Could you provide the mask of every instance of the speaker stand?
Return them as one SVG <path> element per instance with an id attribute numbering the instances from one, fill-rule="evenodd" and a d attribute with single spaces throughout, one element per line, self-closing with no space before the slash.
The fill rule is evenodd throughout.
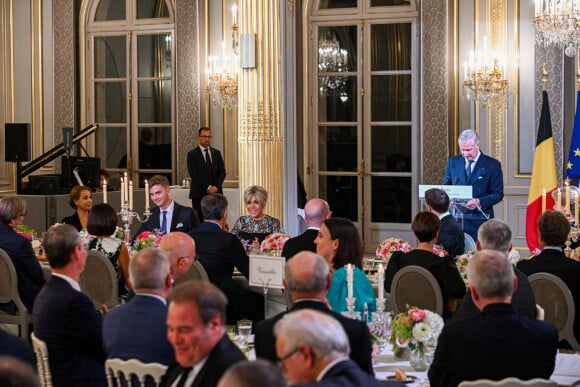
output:
<path id="1" fill-rule="evenodd" d="M 21 163 L 22 162 L 18 161 L 16 163 L 16 192 L 17 194 L 21 194 L 22 192 L 22 188 L 21 186 L 22 184 L 21 179 L 22 181 L 21 172 L 21 167 L 22 169 Z"/>

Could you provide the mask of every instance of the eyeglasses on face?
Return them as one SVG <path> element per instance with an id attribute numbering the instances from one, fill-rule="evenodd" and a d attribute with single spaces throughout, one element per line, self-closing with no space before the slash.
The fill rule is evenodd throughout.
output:
<path id="1" fill-rule="evenodd" d="M 299 351 L 300 351 L 300 347 L 297 347 L 285 355 L 281 357 L 278 358 L 277 364 L 280 369 L 285 370 L 285 367 L 284 362 Z"/>

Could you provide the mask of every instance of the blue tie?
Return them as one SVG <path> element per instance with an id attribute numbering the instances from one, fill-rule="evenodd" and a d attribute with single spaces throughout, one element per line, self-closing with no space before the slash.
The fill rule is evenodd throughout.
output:
<path id="1" fill-rule="evenodd" d="M 163 215 L 162 218 L 161 230 L 163 234 L 167 234 L 167 216 L 166 218 L 167 211 L 162 211 Z"/>
<path id="2" fill-rule="evenodd" d="M 474 161 L 473 160 L 469 160 L 471 161 L 468 161 L 468 164 L 466 168 L 466 174 L 468 178 L 469 178 L 472 172 L 472 165 Z"/>

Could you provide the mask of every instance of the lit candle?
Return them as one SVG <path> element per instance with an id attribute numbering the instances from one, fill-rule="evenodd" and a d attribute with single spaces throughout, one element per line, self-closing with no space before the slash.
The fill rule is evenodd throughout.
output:
<path id="1" fill-rule="evenodd" d="M 546 191 L 547 190 L 543 189 L 542 198 L 542 212 L 543 214 L 546 210 L 546 199 L 547 201 Z"/>
<path id="2" fill-rule="evenodd" d="M 129 183 L 129 208 L 132 209 L 133 209 L 133 186 L 132 179 Z"/>
<path id="3" fill-rule="evenodd" d="M 556 211 L 560 211 L 561 210 L 561 206 L 562 194 L 560 189 L 558 189 L 557 198 L 557 200 L 555 208 Z"/>
<path id="4" fill-rule="evenodd" d="M 578 227 L 579 223 L 579 200 L 580 198 L 576 192 L 574 199 L 575 207 L 575 227 Z"/>
<path id="5" fill-rule="evenodd" d="M 125 182 L 123 177 L 120 178 L 121 184 L 121 190 L 120 188 L 121 196 L 121 207 L 125 206 L 124 205 L 124 193 L 125 191 L 124 186 Z"/>
<path id="6" fill-rule="evenodd" d="M 570 203 L 570 194 L 571 194 L 570 190 L 570 186 L 566 182 L 565 193 L 566 202 L 565 207 L 565 211 L 566 215 L 570 215 L 571 214 Z"/>
<path id="7" fill-rule="evenodd" d="M 149 185 L 148 180 L 145 180 L 145 206 L 146 210 L 149 210 Z"/>
<path id="8" fill-rule="evenodd" d="M 237 24 L 237 16 L 238 8 L 236 3 L 235 2 L 232 6 L 232 24 L 235 25 Z"/>
<path id="9" fill-rule="evenodd" d="M 129 198 L 128 191 L 128 183 L 129 181 L 127 172 L 124 172 L 125 189 L 124 196 L 124 201 L 127 202 Z"/>
<path id="10" fill-rule="evenodd" d="M 107 204 L 107 182 L 105 179 L 103 182 L 103 203 Z"/>
<path id="11" fill-rule="evenodd" d="M 380 263 L 378 269 L 378 276 L 377 280 L 378 286 L 378 299 L 384 299 L 384 268 L 382 264 L 383 263 Z"/>
<path id="12" fill-rule="evenodd" d="M 347 297 L 350 299 L 354 298 L 353 297 L 353 268 L 351 264 L 348 264 L 346 268 L 347 276 L 347 289 L 348 293 Z"/>

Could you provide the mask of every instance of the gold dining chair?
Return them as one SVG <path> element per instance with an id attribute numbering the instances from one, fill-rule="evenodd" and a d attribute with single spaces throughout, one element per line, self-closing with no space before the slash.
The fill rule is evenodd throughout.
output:
<path id="1" fill-rule="evenodd" d="M 17 310 L 16 314 L 10 314 L 0 311 L 0 323 L 6 324 L 17 325 L 20 337 L 28 340 L 28 327 L 32 322 L 29 312 L 20 297 L 18 290 L 18 277 L 13 262 L 5 250 L 0 249 L 0 303 L 6 303 L 13 302 L 16 306 Z"/>
<path id="2" fill-rule="evenodd" d="M 399 313 L 406 310 L 407 305 L 430 310 L 440 315 L 443 315 L 444 304 L 442 291 L 434 275 L 426 269 L 419 266 L 411 265 L 398 270 L 394 277 L 391 286 L 391 304 L 395 313 Z"/>

